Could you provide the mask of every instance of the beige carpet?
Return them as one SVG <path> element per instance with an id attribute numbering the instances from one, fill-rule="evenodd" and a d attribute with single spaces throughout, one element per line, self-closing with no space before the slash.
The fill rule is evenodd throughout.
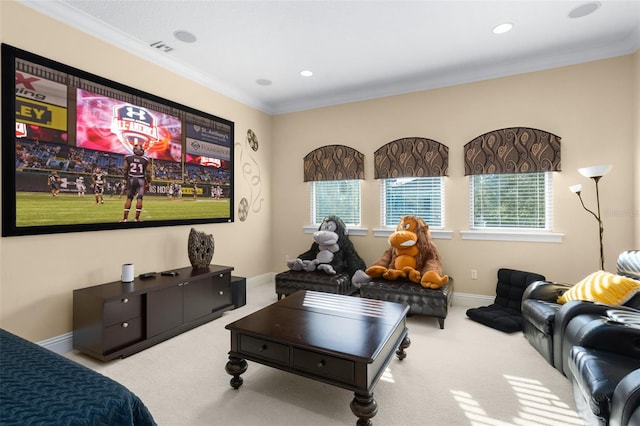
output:
<path id="1" fill-rule="evenodd" d="M 408 318 L 409 335 L 412 343 L 403 362 L 394 357 L 374 391 L 379 413 L 371 420 L 379 426 L 439 425 L 583 425 L 576 414 L 569 381 L 548 364 L 523 337 L 522 333 L 506 334 L 473 322 L 465 316 L 466 308 L 455 306 L 455 302 L 441 331 L 435 318 L 415 316 Z M 272 369 L 250 361 L 248 370 L 243 375 L 244 383 L 238 391 L 229 386 L 230 377 L 225 371 L 230 341 L 229 333 L 223 326 L 277 300 L 272 283 L 248 287 L 248 305 L 226 313 L 218 319 L 125 359 L 103 363 L 74 352 L 67 356 L 123 384 L 141 397 L 160 426 L 238 425 L 354 425 L 357 420 L 349 408 L 352 392 Z"/>

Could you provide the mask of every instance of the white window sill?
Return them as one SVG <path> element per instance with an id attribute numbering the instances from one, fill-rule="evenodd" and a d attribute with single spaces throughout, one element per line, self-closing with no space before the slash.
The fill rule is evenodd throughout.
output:
<path id="1" fill-rule="evenodd" d="M 460 231 L 461 237 L 464 240 L 506 241 L 532 242 L 555 243 L 561 243 L 565 234 L 546 232 L 529 232 L 507 231 Z"/>
<path id="2" fill-rule="evenodd" d="M 351 226 L 347 226 L 349 236 L 359 235 L 357 236 L 363 236 L 367 235 L 368 231 L 368 228 L 359 227 Z M 305 226 L 303 229 L 305 234 L 312 234 L 314 233 L 318 230 L 318 226 L 314 225 L 308 225 L 310 226 Z"/>
<path id="3" fill-rule="evenodd" d="M 453 231 L 447 230 L 434 229 L 430 229 L 430 232 L 433 239 L 452 239 Z M 374 229 L 373 232 L 374 237 L 387 237 L 397 230 L 394 228 L 380 228 L 378 229 Z"/>

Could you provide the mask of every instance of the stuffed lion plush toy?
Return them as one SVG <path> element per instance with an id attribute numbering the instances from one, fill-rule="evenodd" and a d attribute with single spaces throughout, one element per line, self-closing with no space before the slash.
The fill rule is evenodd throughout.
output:
<path id="1" fill-rule="evenodd" d="M 286 262 L 290 270 L 297 271 L 304 271 L 309 272 L 318 271 L 333 275 L 347 272 L 353 283 L 363 279 L 366 266 L 365 262 L 358 254 L 348 236 L 348 230 L 342 219 L 334 215 L 325 218 L 313 236 L 314 242 L 309 250 L 301 254 L 295 259 Z"/>
<path id="2" fill-rule="evenodd" d="M 423 287 L 437 289 L 448 283 L 448 276 L 443 274 L 443 268 L 439 252 L 431 237 L 428 225 L 422 218 L 412 215 L 407 215 L 401 219 L 394 233 L 390 235 L 388 239 L 390 247 L 374 264 L 365 270 L 366 275 L 373 278 L 384 278 L 390 280 L 396 280 L 400 278 L 404 278 L 419 284 Z"/>

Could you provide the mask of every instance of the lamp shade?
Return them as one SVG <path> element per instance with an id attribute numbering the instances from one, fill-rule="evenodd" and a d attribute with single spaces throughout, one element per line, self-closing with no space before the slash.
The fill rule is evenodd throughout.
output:
<path id="1" fill-rule="evenodd" d="M 580 193 L 582 190 L 582 186 L 581 184 L 577 184 L 569 187 L 570 190 L 575 193 Z"/>
<path id="2" fill-rule="evenodd" d="M 593 166 L 581 168 L 578 169 L 579 173 L 588 178 L 601 177 L 605 175 L 611 171 L 612 167 L 611 165 L 599 165 L 597 166 Z"/>

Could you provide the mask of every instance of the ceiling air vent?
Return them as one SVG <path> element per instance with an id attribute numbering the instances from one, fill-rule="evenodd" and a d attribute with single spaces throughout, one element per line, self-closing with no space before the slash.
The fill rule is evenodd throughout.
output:
<path id="1" fill-rule="evenodd" d="M 173 48 L 161 41 L 158 41 L 151 44 L 150 45 L 150 46 L 162 51 L 166 53 L 167 52 L 169 52 L 173 50 Z"/>

